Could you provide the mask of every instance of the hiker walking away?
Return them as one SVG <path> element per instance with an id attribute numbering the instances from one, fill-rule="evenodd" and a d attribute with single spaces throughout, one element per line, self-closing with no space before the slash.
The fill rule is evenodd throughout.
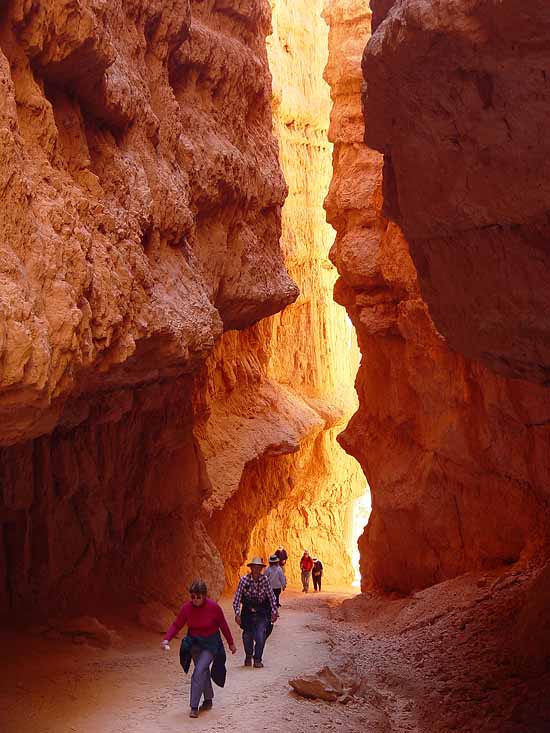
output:
<path id="1" fill-rule="evenodd" d="M 225 665 L 226 657 L 220 629 L 224 636 L 232 653 L 236 653 L 236 647 L 222 609 L 217 603 L 207 597 L 207 586 L 203 580 L 193 580 L 189 588 L 190 600 L 184 603 L 178 615 L 168 630 L 160 645 L 167 651 L 171 640 L 187 623 L 188 632 L 181 642 L 180 653 L 180 662 L 185 672 L 189 670 L 191 659 L 194 663 L 194 669 L 191 680 L 190 701 L 190 717 L 197 718 L 199 714 L 199 704 L 202 696 L 205 698 L 200 708 L 203 712 L 212 708 L 214 695 L 211 680 L 221 687 L 225 685 L 226 671 Z"/>
<path id="2" fill-rule="evenodd" d="M 286 577 L 280 565 L 279 557 L 275 554 L 269 557 L 269 567 L 265 570 L 264 575 L 268 578 L 276 598 L 277 608 L 281 608 L 280 599 L 280 594 L 286 587 Z"/>
<path id="3" fill-rule="evenodd" d="M 308 550 L 304 550 L 304 552 L 300 562 L 301 575 L 302 587 L 303 585 L 302 592 L 308 593 L 309 588 L 309 582 L 313 565 L 313 561 L 309 554 Z"/>
<path id="4" fill-rule="evenodd" d="M 233 602 L 236 623 L 243 629 L 243 643 L 245 654 L 244 666 L 253 666 L 258 669 L 263 667 L 262 657 L 266 640 L 272 629 L 272 625 L 278 617 L 276 598 L 268 578 L 262 572 L 266 566 L 260 557 L 254 557 L 247 565 L 250 569 L 250 573 L 240 579 Z"/>
<path id="5" fill-rule="evenodd" d="M 281 568 L 285 568 L 284 567 L 288 559 L 288 554 L 287 552 L 281 544 L 277 549 L 274 554 L 279 558 Z"/>
<path id="6" fill-rule="evenodd" d="M 319 559 L 314 557 L 313 559 L 312 576 L 313 583 L 315 591 L 321 591 L 322 578 L 323 572 L 323 564 Z"/>

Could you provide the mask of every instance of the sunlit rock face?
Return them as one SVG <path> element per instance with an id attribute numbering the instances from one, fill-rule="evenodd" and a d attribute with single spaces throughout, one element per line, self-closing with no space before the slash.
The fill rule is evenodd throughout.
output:
<path id="1" fill-rule="evenodd" d="M 225 335 L 209 364 L 208 382 L 215 391 L 205 396 L 212 408 L 206 425 L 197 431 L 214 491 L 206 506 L 208 530 L 225 562 L 228 587 L 232 587 L 250 554 L 270 555 L 279 544 L 284 544 L 290 556 L 286 569 L 289 582 L 299 581 L 299 559 L 304 548 L 323 559 L 327 583 L 351 583 L 353 576 L 349 553 L 351 503 L 367 489 L 359 465 L 337 446 L 336 439 L 357 405 L 352 383 L 359 363 L 354 333 L 345 314 L 331 299 L 336 272 L 327 257 L 334 231 L 326 223 L 322 205 L 331 177 L 331 147 L 327 140 L 330 103 L 329 89 L 322 77 L 327 51 L 327 28 L 321 17 L 322 2 L 277 0 L 273 2 L 273 34 L 268 40 L 269 63 L 273 78 L 274 131 L 279 142 L 281 164 L 290 191 L 282 215 L 282 246 L 287 269 L 302 291 L 298 300 L 283 312 L 242 333 Z"/>
<path id="2" fill-rule="evenodd" d="M 42 609 L 89 603 L 105 590 L 129 601 L 144 593 L 170 600 L 181 597 L 181 585 L 199 571 L 206 575 L 215 593 L 224 586 L 223 564 L 200 521 L 200 506 L 212 490 L 194 431 L 195 374 L 225 329 L 245 328 L 293 301 L 299 292 L 286 272 L 280 247 L 280 212 L 286 193 L 272 129 L 271 82 L 264 39 L 270 28 L 270 6 L 262 0 L 94 2 L 40 1 L 4 4 L 0 26 L 0 133 L 0 446 L 1 513 L 0 608 L 13 611 L 40 603 Z"/>
<path id="3" fill-rule="evenodd" d="M 361 55 L 370 33 L 370 14 L 359 1 L 335 0 L 326 4 L 325 15 L 330 25 L 328 77 L 334 103 L 329 137 L 334 143 L 334 175 L 326 204 L 329 217 L 338 234 L 331 254 L 341 276 L 335 287 L 335 298 L 346 307 L 356 328 L 363 358 L 356 382 L 360 406 L 341 439 L 343 446 L 360 460 L 372 491 L 373 513 L 360 542 L 363 587 L 405 591 L 421 588 L 470 569 L 512 562 L 535 553 L 544 544 L 548 529 L 548 503 L 550 480 L 550 394 L 541 386 L 498 376 L 482 364 L 454 352 L 435 328 L 422 296 L 407 242 L 398 226 L 383 217 L 382 156 L 363 144 L 364 125 L 361 106 Z"/>
<path id="4" fill-rule="evenodd" d="M 549 62 L 550 6 L 545 0 L 471 0 L 463 3 L 457 0 L 371 0 L 376 30 L 367 47 L 363 61 L 365 84 L 366 143 L 384 154 L 384 213 L 401 226 L 408 240 L 424 298 L 437 327 L 456 351 L 480 360 L 502 374 L 550 385 L 550 230 L 548 210 L 550 195 L 550 141 L 544 131 L 550 105 L 550 89 L 547 79 Z"/>

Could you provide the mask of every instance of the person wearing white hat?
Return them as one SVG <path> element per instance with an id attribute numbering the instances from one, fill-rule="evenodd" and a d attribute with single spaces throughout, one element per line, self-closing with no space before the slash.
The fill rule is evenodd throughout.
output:
<path id="1" fill-rule="evenodd" d="M 286 578 L 284 572 L 280 566 L 280 561 L 277 554 L 274 554 L 269 557 L 269 567 L 265 570 L 264 574 L 269 580 L 277 601 L 277 607 L 280 608 L 280 594 L 286 587 Z"/>
<path id="2" fill-rule="evenodd" d="M 243 643 L 245 654 L 245 666 L 263 667 L 262 657 L 266 639 L 271 630 L 271 626 L 278 618 L 276 599 L 268 578 L 262 573 L 266 565 L 260 557 L 254 557 L 247 565 L 250 569 L 250 573 L 240 579 L 233 602 L 236 623 L 243 629 Z"/>

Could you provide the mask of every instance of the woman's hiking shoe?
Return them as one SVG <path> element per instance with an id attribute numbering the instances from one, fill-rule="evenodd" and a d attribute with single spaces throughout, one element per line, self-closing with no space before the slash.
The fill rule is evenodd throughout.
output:
<path id="1" fill-rule="evenodd" d="M 255 660 L 253 665 L 255 669 L 256 668 L 263 668 L 264 666 L 262 662 L 261 661 L 257 661 Z"/>
<path id="2" fill-rule="evenodd" d="M 198 718 L 199 716 L 199 712 L 198 708 L 191 708 L 190 710 L 189 717 L 192 718 Z"/>
<path id="3" fill-rule="evenodd" d="M 244 666 L 249 667 L 253 666 L 252 665 L 252 658 L 250 657 L 246 657 L 244 662 Z"/>
<path id="4" fill-rule="evenodd" d="M 199 709 L 201 711 L 207 711 L 212 709 L 213 705 L 213 701 L 211 700 L 204 700 Z"/>

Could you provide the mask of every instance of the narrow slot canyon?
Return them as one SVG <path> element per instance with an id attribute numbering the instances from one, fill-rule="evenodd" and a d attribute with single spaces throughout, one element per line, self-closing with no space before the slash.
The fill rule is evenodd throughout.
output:
<path id="1" fill-rule="evenodd" d="M 549 104 L 550 12 L 543 1 L 473 0 L 131 0 L 6 0 L 0 10 L 0 631 L 5 674 L 0 685 L 0 730 L 10 733 L 147 733 L 182 730 L 296 730 L 540 733 L 550 730 L 550 424 L 548 154 L 543 122 Z M 188 680 L 180 670 L 175 642 L 169 655 L 159 650 L 159 642 L 199 576 L 223 608 L 239 648 L 212 711 L 188 721 Z M 251 557 L 267 558 L 282 544 L 289 553 L 281 613 L 266 647 L 265 670 L 245 670 L 231 599 Z M 321 687 L 325 665 L 345 682 L 331 701 L 290 693 L 290 678 Z M 299 561 L 305 548 L 324 562 L 323 591 L 302 594 Z"/>

